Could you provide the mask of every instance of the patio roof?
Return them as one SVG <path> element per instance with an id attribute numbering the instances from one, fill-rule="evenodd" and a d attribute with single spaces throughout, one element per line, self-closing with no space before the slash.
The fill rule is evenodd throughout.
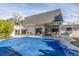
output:
<path id="1" fill-rule="evenodd" d="M 60 16 L 58 17 L 62 18 L 61 14 L 61 10 L 59 9 L 51 11 L 50 11 L 39 14 L 30 16 L 29 17 L 25 17 L 25 19 L 23 21 L 24 24 L 43 24 L 50 23 L 56 20 L 58 21 L 62 21 L 64 19 L 58 19 L 55 17 Z"/>

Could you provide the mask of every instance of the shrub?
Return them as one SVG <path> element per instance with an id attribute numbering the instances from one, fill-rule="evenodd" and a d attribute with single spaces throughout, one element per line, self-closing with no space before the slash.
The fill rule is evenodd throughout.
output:
<path id="1" fill-rule="evenodd" d="M 13 28 L 13 27 L 10 21 L 6 20 L 0 20 L 0 38 L 2 38 L 10 36 L 11 32 L 12 34 Z"/>

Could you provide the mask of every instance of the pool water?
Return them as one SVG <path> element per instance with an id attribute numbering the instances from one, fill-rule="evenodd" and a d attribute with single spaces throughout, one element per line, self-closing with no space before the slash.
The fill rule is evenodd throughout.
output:
<path id="1" fill-rule="evenodd" d="M 11 38 L 4 41 L 1 41 L 0 43 L 0 47 L 5 47 L 9 46 L 10 47 L 14 50 L 18 52 L 20 55 L 25 56 L 64 56 L 68 55 L 69 56 L 74 56 L 72 55 L 76 56 L 79 55 L 79 52 L 78 51 L 74 51 L 69 49 L 63 45 L 60 41 L 51 39 L 44 38 L 40 38 L 26 37 L 21 37 L 17 38 Z M 3 56 L 1 55 L 6 55 L 6 53 L 7 51 L 3 53 L 3 51 L 2 53 L 3 49 L 1 50 L 0 48 L 0 55 Z M 8 51 L 8 55 L 11 55 L 9 53 Z"/>

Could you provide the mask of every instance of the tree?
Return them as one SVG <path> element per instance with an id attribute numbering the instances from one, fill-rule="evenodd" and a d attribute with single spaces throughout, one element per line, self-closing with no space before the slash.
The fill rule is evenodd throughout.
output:
<path id="1" fill-rule="evenodd" d="M 10 21 L 6 20 L 4 20 L 0 19 L 0 38 L 4 38 L 10 36 L 10 34 L 11 34 L 13 30 L 13 26 Z"/>

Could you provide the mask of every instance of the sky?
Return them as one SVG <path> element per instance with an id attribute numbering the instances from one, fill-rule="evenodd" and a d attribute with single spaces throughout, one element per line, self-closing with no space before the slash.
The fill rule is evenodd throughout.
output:
<path id="1" fill-rule="evenodd" d="M 7 19 L 7 18 L 11 18 L 15 12 L 16 13 L 17 13 L 21 15 L 22 16 L 26 17 L 37 14 L 49 11 L 58 9 L 62 9 L 61 10 L 63 17 L 64 21 L 69 21 L 74 20 L 78 21 L 79 17 L 79 4 L 75 3 L 69 3 L 71 4 L 67 3 L 1 3 L 0 6 L 0 18 Z"/>

